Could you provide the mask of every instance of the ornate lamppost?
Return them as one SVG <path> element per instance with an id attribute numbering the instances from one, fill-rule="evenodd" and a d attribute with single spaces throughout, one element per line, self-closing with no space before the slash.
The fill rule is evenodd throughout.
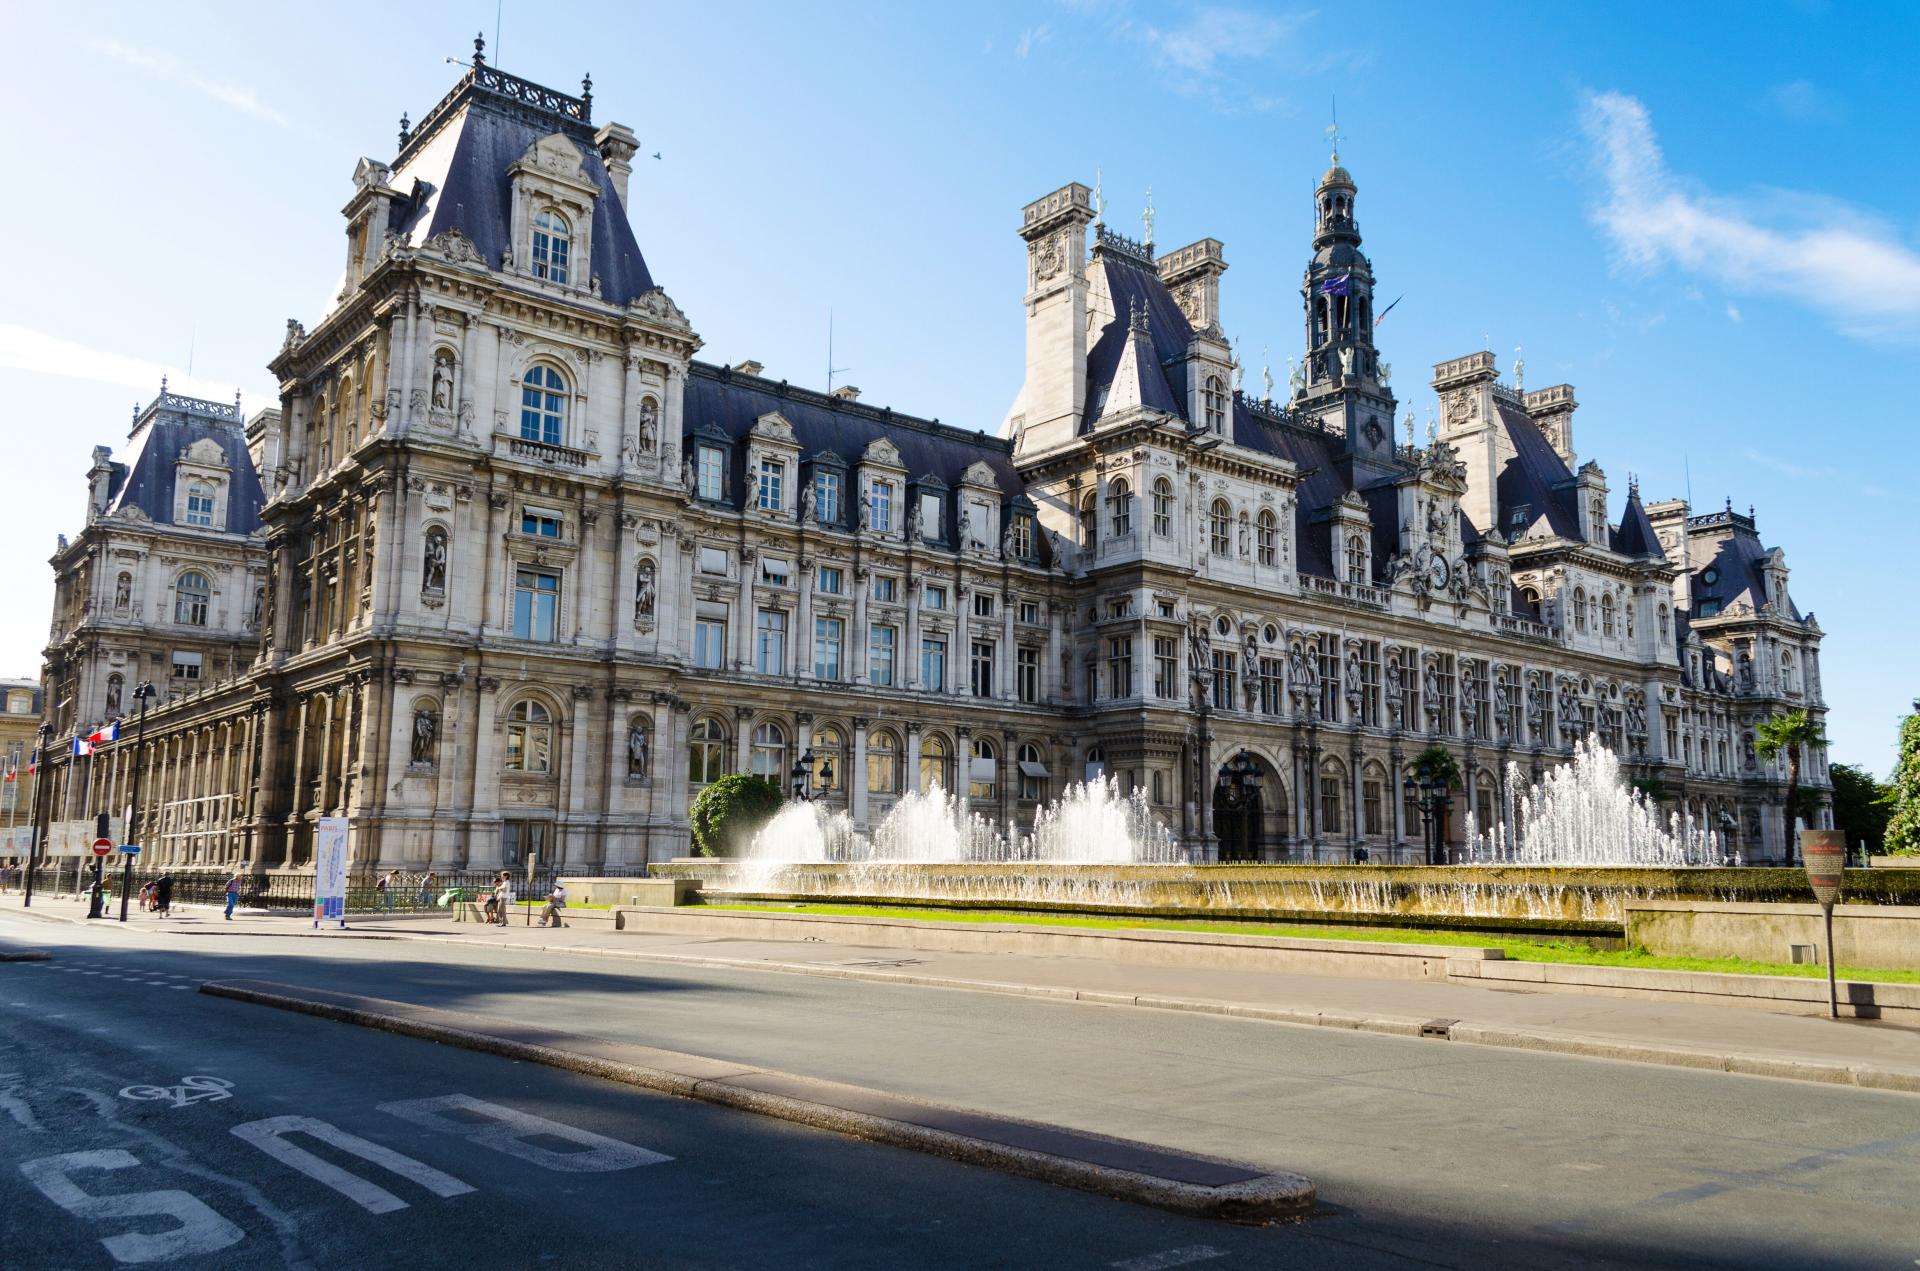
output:
<path id="1" fill-rule="evenodd" d="M 132 691 L 139 705 L 134 747 L 134 766 L 130 807 L 125 832 L 128 845 L 138 846 L 135 836 L 140 810 L 141 782 L 144 756 L 142 747 L 144 732 L 144 721 L 148 702 L 157 696 L 157 690 L 151 681 L 142 681 Z M 134 853 L 126 853 L 123 873 L 120 921 L 127 922 L 131 888 Z"/>
<path id="2" fill-rule="evenodd" d="M 1262 780 L 1258 763 L 1246 749 L 1242 748 L 1220 769 L 1216 782 L 1221 805 L 1228 810 L 1238 813 L 1249 809 L 1260 797 Z"/>
<path id="3" fill-rule="evenodd" d="M 816 758 L 810 746 L 796 761 L 790 770 L 791 796 L 795 801 L 810 801 L 813 769 Z"/>
<path id="4" fill-rule="evenodd" d="M 1424 846 L 1428 865 L 1443 864 L 1441 840 L 1451 803 L 1450 783 L 1444 774 L 1435 774 L 1429 766 L 1422 764 L 1406 775 L 1403 784 L 1406 800 L 1418 808 L 1422 821 Z"/>
<path id="5" fill-rule="evenodd" d="M 1736 845 L 1737 823 L 1735 818 L 1723 807 L 1719 812 L 1718 826 L 1724 837 L 1728 856 L 1733 864 L 1737 865 L 1741 863 Z"/>

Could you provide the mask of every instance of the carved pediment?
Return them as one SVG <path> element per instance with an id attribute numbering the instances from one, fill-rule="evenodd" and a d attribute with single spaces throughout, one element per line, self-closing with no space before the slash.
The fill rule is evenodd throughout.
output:
<path id="1" fill-rule="evenodd" d="M 963 473 L 960 484 L 978 486 L 994 489 L 998 489 L 997 476 L 984 461 L 975 461 Z"/>
<path id="2" fill-rule="evenodd" d="M 362 157 L 356 164 L 353 175 L 356 190 L 388 189 L 392 170 L 386 165 L 367 157 Z"/>
<path id="3" fill-rule="evenodd" d="M 789 444 L 798 445 L 791 423 L 776 410 L 762 415 L 754 423 L 751 433 L 754 438 Z"/>
<path id="4" fill-rule="evenodd" d="M 904 468 L 897 446 L 884 436 L 875 439 L 862 451 L 861 460 L 863 465 Z"/>
<path id="5" fill-rule="evenodd" d="M 641 294 L 630 303 L 629 308 L 636 309 L 657 320 L 683 326 L 688 323 L 685 314 L 663 289 L 655 287 Z"/>
<path id="6" fill-rule="evenodd" d="M 437 253 L 453 263 L 484 264 L 484 259 L 472 240 L 456 227 L 447 230 L 429 239 L 425 245 L 426 249 Z"/>
<path id="7" fill-rule="evenodd" d="M 197 466 L 220 469 L 229 469 L 224 448 L 217 442 L 209 438 L 203 438 L 192 443 L 183 449 L 179 457 L 181 462 L 190 463 Z"/>
<path id="8" fill-rule="evenodd" d="M 579 147 L 563 133 L 553 133 L 535 140 L 525 151 L 516 168 L 529 168 L 549 176 L 582 184 L 590 184 Z"/>

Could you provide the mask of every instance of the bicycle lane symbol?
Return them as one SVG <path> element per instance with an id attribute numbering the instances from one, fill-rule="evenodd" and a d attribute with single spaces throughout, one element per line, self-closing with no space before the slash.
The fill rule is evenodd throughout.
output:
<path id="1" fill-rule="evenodd" d="M 223 1100 L 231 1097 L 234 1082 L 219 1077 L 204 1075 L 189 1075 L 182 1078 L 179 1084 L 173 1086 L 129 1085 L 118 1092 L 121 1098 L 136 1101 L 149 1101 L 164 1102 L 177 1109 L 195 1103 Z"/>

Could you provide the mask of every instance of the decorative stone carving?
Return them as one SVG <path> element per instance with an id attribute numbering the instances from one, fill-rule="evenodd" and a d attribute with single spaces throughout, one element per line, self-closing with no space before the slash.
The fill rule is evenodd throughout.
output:
<path id="1" fill-rule="evenodd" d="M 413 764 L 431 765 L 434 747 L 438 732 L 438 717 L 430 706 L 420 706 L 415 709 L 410 748 L 410 759 Z"/>
<path id="2" fill-rule="evenodd" d="M 654 452 L 658 440 L 659 404 L 652 396 L 642 398 L 639 410 L 638 425 L 638 445 L 640 453 L 649 454 Z"/>
<path id="3" fill-rule="evenodd" d="M 423 550 L 422 590 L 427 593 L 444 594 L 446 589 L 446 570 L 448 551 L 448 541 L 445 531 L 435 526 L 426 535 Z"/>
<path id="4" fill-rule="evenodd" d="M 435 356 L 432 375 L 432 406 L 435 411 L 445 412 L 452 409 L 453 377 L 453 359 L 451 354 L 443 350 Z"/>
<path id="5" fill-rule="evenodd" d="M 626 741 L 628 768 L 628 780 L 632 783 L 644 783 L 648 777 L 650 753 L 650 739 L 648 731 L 644 723 L 637 719 L 630 723 Z"/>
<path id="6" fill-rule="evenodd" d="M 654 625 L 656 602 L 656 568 L 652 560 L 642 560 L 637 567 L 634 613 L 634 625 L 642 631 L 651 631 Z"/>

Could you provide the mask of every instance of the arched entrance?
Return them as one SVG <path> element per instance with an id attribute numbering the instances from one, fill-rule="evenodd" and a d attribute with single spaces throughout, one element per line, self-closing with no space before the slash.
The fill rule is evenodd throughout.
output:
<path id="1" fill-rule="evenodd" d="M 1285 844 L 1286 791 L 1277 773 L 1263 757 L 1244 748 L 1229 757 L 1216 773 L 1213 792 L 1212 827 L 1218 846 L 1219 862 L 1255 862 L 1278 858 Z"/>

